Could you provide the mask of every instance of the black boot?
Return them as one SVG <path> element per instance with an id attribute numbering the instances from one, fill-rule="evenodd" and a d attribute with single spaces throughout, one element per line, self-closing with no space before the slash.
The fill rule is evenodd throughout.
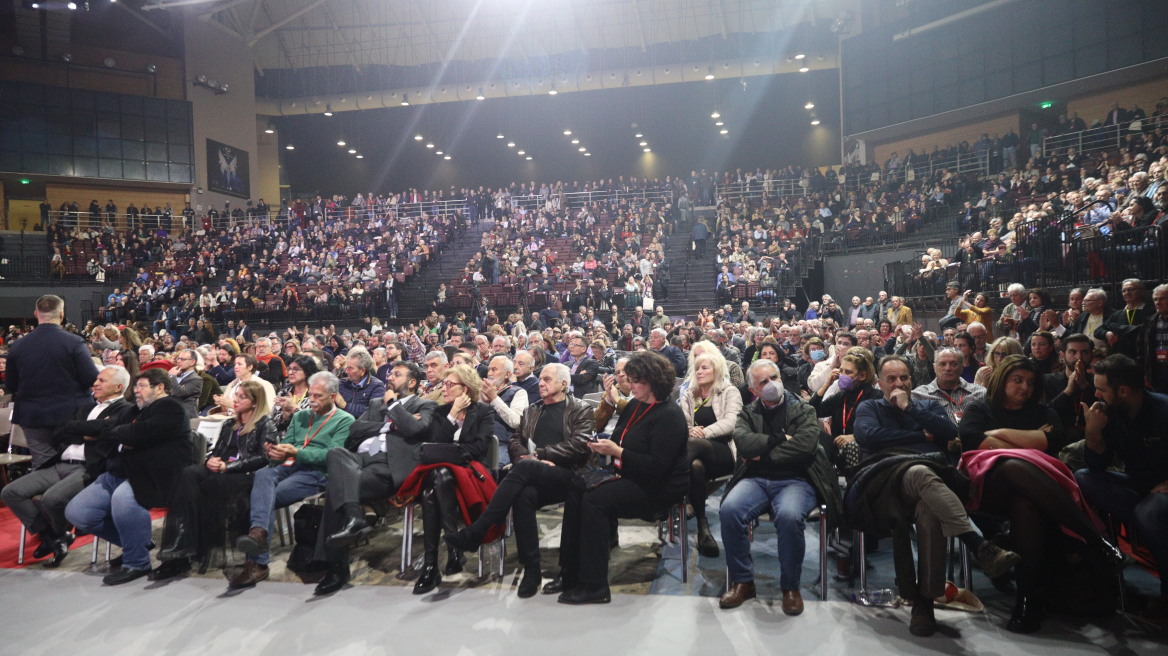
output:
<path id="1" fill-rule="evenodd" d="M 697 525 L 698 530 L 697 543 L 698 552 L 702 556 L 710 558 L 718 557 L 720 553 L 719 545 L 712 534 L 710 530 L 707 518 L 703 516 L 698 518 Z"/>
<path id="2" fill-rule="evenodd" d="M 181 560 L 188 560 L 196 554 L 194 537 L 187 521 L 183 518 L 177 518 L 169 524 L 170 531 L 166 531 L 167 535 L 163 542 L 164 546 L 159 550 L 158 557 L 160 561 Z"/>
<path id="3" fill-rule="evenodd" d="M 1007 630 L 1017 633 L 1031 633 L 1039 630 L 1044 616 L 1041 601 L 1037 595 L 1018 595 L 1013 613 L 1006 626 Z"/>
<path id="4" fill-rule="evenodd" d="M 542 581 L 542 577 L 541 566 L 539 562 L 525 565 L 522 577 L 518 586 L 518 596 L 521 598 L 529 598 L 534 596 L 539 592 Z"/>
<path id="5" fill-rule="evenodd" d="M 437 502 L 438 512 L 442 532 L 447 535 L 458 534 L 461 517 L 460 507 L 457 500 L 455 483 L 453 477 L 447 469 L 435 470 L 434 482 L 431 487 Z M 446 566 L 443 572 L 446 576 L 462 572 L 467 558 L 460 550 L 449 546 Z M 437 544 L 434 547 L 436 553 Z"/>
<path id="6" fill-rule="evenodd" d="M 432 563 L 427 562 L 423 566 L 421 574 L 414 587 L 413 594 L 425 594 L 435 589 L 441 581 L 441 576 L 436 562 Z"/>

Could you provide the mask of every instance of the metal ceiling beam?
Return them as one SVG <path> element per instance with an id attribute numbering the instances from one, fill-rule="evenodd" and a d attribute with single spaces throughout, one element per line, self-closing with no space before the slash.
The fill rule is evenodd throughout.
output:
<path id="1" fill-rule="evenodd" d="M 206 21 L 216 14 L 224 10 L 232 8 L 236 6 L 253 0 L 230 0 L 222 5 L 218 5 L 210 10 L 198 16 L 200 20 Z"/>
<path id="2" fill-rule="evenodd" d="M 248 43 L 249 46 L 253 46 L 259 41 L 276 30 L 325 4 L 329 0 L 317 0 L 257 32 Z"/>
<path id="3" fill-rule="evenodd" d="M 160 0 L 155 4 L 143 5 L 141 9 L 144 11 L 159 9 L 168 9 L 178 7 L 213 3 L 219 0 L 176 0 L 172 2 L 168 2 L 164 3 Z"/>
<path id="4" fill-rule="evenodd" d="M 172 35 L 137 12 L 122 3 L 114 3 L 113 6 L 122 11 L 126 12 L 132 17 L 146 25 L 153 30 L 165 37 L 170 38 Z"/>

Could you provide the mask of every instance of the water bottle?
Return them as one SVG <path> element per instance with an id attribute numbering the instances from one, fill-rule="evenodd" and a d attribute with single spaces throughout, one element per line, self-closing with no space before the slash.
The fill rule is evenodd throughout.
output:
<path id="1" fill-rule="evenodd" d="M 878 590 L 861 591 L 853 595 L 853 600 L 858 603 L 865 606 L 888 607 L 896 608 L 901 604 L 896 593 L 890 589 L 876 589 Z"/>

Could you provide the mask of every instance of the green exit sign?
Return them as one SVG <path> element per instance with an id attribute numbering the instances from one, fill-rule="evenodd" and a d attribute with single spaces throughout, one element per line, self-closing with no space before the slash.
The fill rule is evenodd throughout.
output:
<path id="1" fill-rule="evenodd" d="M 20 179 L 20 184 L 26 185 L 31 183 L 31 180 L 29 179 Z"/>
<path id="2" fill-rule="evenodd" d="M 1050 108 L 1055 104 L 1051 101 L 1044 101 L 1038 104 L 1041 109 L 1048 109 Z"/>

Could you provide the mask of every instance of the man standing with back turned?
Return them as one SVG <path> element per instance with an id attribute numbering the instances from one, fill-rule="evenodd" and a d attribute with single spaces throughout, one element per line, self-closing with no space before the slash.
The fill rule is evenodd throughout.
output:
<path id="1" fill-rule="evenodd" d="M 90 389 L 99 374 L 82 337 L 63 331 L 64 300 L 54 295 L 44 295 L 37 300 L 34 310 L 38 325 L 32 332 L 14 343 L 9 351 L 5 383 L 14 396 L 12 423 L 23 427 L 33 459 L 30 467 L 37 469 L 59 452 L 51 439 L 55 427 L 73 417 L 77 407 L 91 400 Z"/>

